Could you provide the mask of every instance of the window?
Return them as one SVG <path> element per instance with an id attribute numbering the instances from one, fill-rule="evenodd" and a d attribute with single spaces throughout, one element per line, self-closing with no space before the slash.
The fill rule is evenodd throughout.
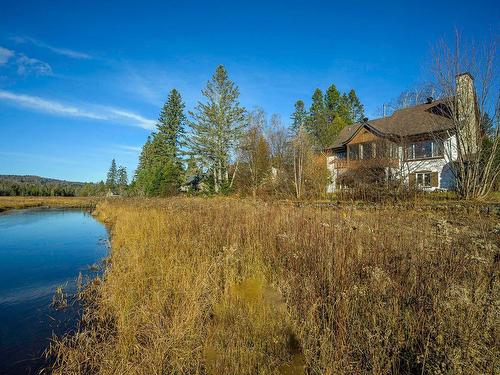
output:
<path id="1" fill-rule="evenodd" d="M 376 143 L 376 155 L 377 157 L 386 158 L 397 158 L 399 157 L 398 146 L 395 144 L 389 141 L 380 141 Z"/>
<path id="2" fill-rule="evenodd" d="M 370 142 L 366 142 L 361 144 L 362 154 L 362 159 L 370 159 L 374 157 L 374 148 L 372 143 Z"/>
<path id="3" fill-rule="evenodd" d="M 405 150 L 406 158 L 410 160 L 415 159 L 422 159 L 443 156 L 444 152 L 444 146 L 442 140 L 427 140 L 413 143 L 408 145 Z"/>
<path id="4" fill-rule="evenodd" d="M 355 160 L 359 159 L 359 144 L 353 144 L 348 146 L 349 154 L 349 159 L 351 160 Z"/>
<path id="5" fill-rule="evenodd" d="M 336 152 L 336 158 L 338 159 L 342 159 L 342 160 L 346 159 L 346 151 L 340 151 Z"/>
<path id="6" fill-rule="evenodd" d="M 422 173 L 416 173 L 416 182 L 418 187 L 431 187 L 431 173 L 429 172 L 424 172 Z"/>

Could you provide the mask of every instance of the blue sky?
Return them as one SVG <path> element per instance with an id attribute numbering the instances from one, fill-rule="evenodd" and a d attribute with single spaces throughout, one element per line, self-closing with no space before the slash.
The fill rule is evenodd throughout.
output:
<path id="1" fill-rule="evenodd" d="M 180 91 L 189 110 L 201 99 L 200 92 L 218 64 L 224 64 L 241 91 L 241 103 L 249 109 L 260 105 L 268 114 L 278 113 L 287 124 L 295 101 L 303 98 L 308 106 L 313 89 L 335 83 L 342 92 L 354 88 L 365 106 L 368 117 L 375 117 L 380 106 L 404 90 L 426 79 L 426 67 L 431 58 L 430 49 L 440 37 L 450 37 L 456 27 L 468 38 L 485 39 L 499 31 L 500 7 L 496 1 L 341 1 L 168 1 L 148 2 L 3 0 L 0 12 L 0 174 L 32 174 L 78 181 L 96 181 L 104 179 L 112 157 L 132 172 L 136 166 L 140 148 L 150 131 L 169 90 L 175 87 Z"/>

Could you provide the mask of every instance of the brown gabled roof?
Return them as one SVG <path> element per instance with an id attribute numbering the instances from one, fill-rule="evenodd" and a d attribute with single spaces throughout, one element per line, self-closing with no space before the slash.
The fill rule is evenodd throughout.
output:
<path id="1" fill-rule="evenodd" d="M 360 128 L 364 127 L 373 132 L 381 136 L 399 138 L 423 134 L 440 132 L 453 129 L 453 122 L 449 113 L 449 107 L 446 103 L 446 99 L 442 99 L 428 103 L 402 109 L 396 111 L 390 116 L 350 125 L 345 127 L 339 134 L 333 145 L 328 149 L 341 147 L 350 141 Z"/>
<path id="2" fill-rule="evenodd" d="M 350 140 L 363 125 L 362 123 L 356 123 L 354 124 L 345 126 L 340 132 L 336 139 L 334 144 L 327 148 L 336 148 L 341 147 Z"/>

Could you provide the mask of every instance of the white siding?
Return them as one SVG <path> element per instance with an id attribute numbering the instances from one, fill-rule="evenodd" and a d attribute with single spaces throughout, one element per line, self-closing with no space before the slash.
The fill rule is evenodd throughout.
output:
<path id="1" fill-rule="evenodd" d="M 444 140 L 444 158 L 410 161 L 402 161 L 402 170 L 403 178 L 407 184 L 409 181 L 409 174 L 420 171 L 438 172 L 438 188 L 430 188 L 427 190 L 435 190 L 439 189 L 448 190 L 453 189 L 455 185 L 455 177 L 450 164 L 457 158 L 456 136 L 454 135 Z"/>
<path id="2" fill-rule="evenodd" d="M 409 183 L 409 174 L 420 171 L 438 172 L 438 188 L 429 188 L 429 190 L 435 190 L 439 189 L 448 190 L 455 188 L 455 177 L 450 163 L 457 159 L 457 147 L 456 136 L 453 135 L 444 140 L 444 154 L 443 158 L 428 159 L 411 161 L 404 161 L 403 147 L 399 147 L 400 170 L 392 169 L 393 174 L 400 176 L 407 183 Z M 327 193 L 334 193 L 336 190 L 336 182 L 338 175 L 338 170 L 335 166 L 334 162 L 336 158 L 335 156 L 328 156 L 326 159 L 327 165 L 331 178 L 330 182 L 327 186 Z"/>

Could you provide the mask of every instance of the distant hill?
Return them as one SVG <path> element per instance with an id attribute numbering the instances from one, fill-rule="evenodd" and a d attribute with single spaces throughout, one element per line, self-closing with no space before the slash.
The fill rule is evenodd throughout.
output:
<path id="1" fill-rule="evenodd" d="M 38 184 L 45 185 L 50 184 L 72 185 L 77 186 L 82 186 L 85 184 L 82 182 L 76 182 L 49 178 L 31 175 L 0 175 L 0 181 L 19 183 Z"/>
<path id="2" fill-rule="evenodd" d="M 104 183 L 86 183 L 55 179 L 30 175 L 0 175 L 0 196 L 87 196 L 104 195 L 106 191 Z"/>

